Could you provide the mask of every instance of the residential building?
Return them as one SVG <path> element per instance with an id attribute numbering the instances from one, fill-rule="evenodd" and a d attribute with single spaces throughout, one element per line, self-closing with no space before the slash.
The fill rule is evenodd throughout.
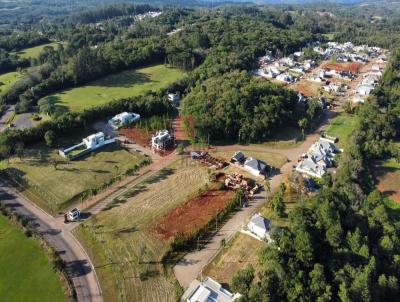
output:
<path id="1" fill-rule="evenodd" d="M 161 130 L 163 131 L 158 131 L 152 138 L 152 148 L 158 150 L 164 150 L 171 146 L 172 144 L 172 138 L 168 131 L 169 130 Z"/>
<path id="2" fill-rule="evenodd" d="M 87 149 L 91 149 L 93 150 L 98 148 L 104 145 L 106 140 L 103 132 L 98 132 L 98 133 L 90 135 L 87 137 L 83 139 L 83 143 L 84 143 Z"/>
<path id="3" fill-rule="evenodd" d="M 374 86 L 372 85 L 359 85 L 356 90 L 356 92 L 360 95 L 364 96 L 368 96 L 372 91 L 374 88 Z"/>
<path id="4" fill-rule="evenodd" d="M 242 164 L 245 160 L 245 156 L 243 152 L 241 151 L 237 151 L 231 158 L 231 162 L 233 163 L 237 163 Z"/>
<path id="5" fill-rule="evenodd" d="M 244 168 L 250 172 L 252 174 L 258 177 L 265 177 L 267 173 L 267 164 L 264 162 L 254 158 L 250 157 L 248 158 L 247 158 L 244 164 Z"/>
<path id="6" fill-rule="evenodd" d="M 232 302 L 238 300 L 242 295 L 238 293 L 232 293 L 227 290 L 223 288 L 221 284 L 209 277 L 207 277 L 201 282 L 197 280 L 193 280 L 179 301 L 184 302 Z"/>
<path id="7" fill-rule="evenodd" d="M 278 80 L 283 82 L 290 83 L 294 82 L 294 77 L 288 73 L 284 73 L 279 75 L 275 78 Z"/>
<path id="8" fill-rule="evenodd" d="M 271 224 L 269 220 L 263 217 L 262 217 L 259 212 L 258 214 L 254 214 L 247 225 L 247 229 L 253 234 L 257 237 L 262 240 L 266 240 L 269 242 L 273 241 L 272 240 L 270 236 L 270 230 Z"/>
<path id="9" fill-rule="evenodd" d="M 127 125 L 131 124 L 140 120 L 140 115 L 135 113 L 128 112 L 124 112 L 114 116 L 113 118 L 108 121 L 108 125 L 114 130 Z"/>
<path id="10" fill-rule="evenodd" d="M 173 93 L 169 93 L 168 96 L 169 101 L 175 106 L 177 106 L 179 104 L 180 98 L 177 94 Z"/>

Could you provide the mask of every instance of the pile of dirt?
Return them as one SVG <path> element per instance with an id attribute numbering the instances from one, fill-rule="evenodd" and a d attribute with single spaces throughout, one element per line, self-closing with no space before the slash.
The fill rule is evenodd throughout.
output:
<path id="1" fill-rule="evenodd" d="M 201 195 L 190 199 L 185 203 L 180 205 L 163 217 L 160 220 L 154 229 L 154 232 L 167 240 L 179 234 L 186 236 L 188 236 L 195 231 L 203 228 L 218 213 L 223 210 L 233 197 L 234 193 L 233 191 L 223 190 L 210 190 Z"/>

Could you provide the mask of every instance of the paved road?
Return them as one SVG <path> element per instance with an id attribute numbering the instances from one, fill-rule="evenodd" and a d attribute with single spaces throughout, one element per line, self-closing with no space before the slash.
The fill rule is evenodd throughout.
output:
<path id="1" fill-rule="evenodd" d="M 262 191 L 255 195 L 254 199 L 247 208 L 242 209 L 234 214 L 208 243 L 200 250 L 189 253 L 181 260 L 176 264 L 173 270 L 176 277 L 182 287 L 186 289 L 192 281 L 200 275 L 203 269 L 216 255 L 220 249 L 222 239 L 228 242 L 238 230 L 239 230 L 246 224 L 248 220 L 268 197 L 266 191 Z M 252 146 L 234 145 L 219 147 L 215 147 L 219 150 L 234 151 L 240 150 L 244 151 L 249 150 L 255 150 L 279 153 L 284 155 L 288 158 L 288 162 L 280 168 L 280 172 L 270 179 L 271 190 L 272 194 L 278 187 L 282 181 L 283 177 L 291 172 L 293 168 L 293 164 L 297 164 L 297 159 L 300 154 L 305 153 L 318 138 L 320 133 L 326 126 L 326 124 L 333 115 L 329 114 L 323 125 L 312 134 L 308 136 L 306 140 L 299 146 L 292 148 L 279 150 L 275 148 L 270 148 L 262 146 Z"/>
<path id="2" fill-rule="evenodd" d="M 0 201 L 8 207 L 12 208 L 20 214 L 31 218 L 37 225 L 38 229 L 43 235 L 45 240 L 55 248 L 65 262 L 67 267 L 67 271 L 74 285 L 79 302 L 103 302 L 101 290 L 92 264 L 88 256 L 76 238 L 68 230 L 66 225 L 48 214 L 17 192 L 14 188 L 4 181 L 0 179 Z"/>

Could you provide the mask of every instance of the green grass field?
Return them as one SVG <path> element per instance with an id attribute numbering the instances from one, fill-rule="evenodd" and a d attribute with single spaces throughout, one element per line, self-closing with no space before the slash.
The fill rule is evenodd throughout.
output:
<path id="1" fill-rule="evenodd" d="M 1 74 L 0 77 L 0 95 L 2 95 L 6 93 L 11 86 L 12 85 L 20 78 L 20 74 L 17 72 L 7 72 L 9 73 Z"/>
<path id="2" fill-rule="evenodd" d="M 147 91 L 151 90 L 155 91 L 173 82 L 184 75 L 180 70 L 166 67 L 162 64 L 134 70 L 131 70 L 113 74 L 92 82 L 86 85 L 66 90 L 47 97 L 54 98 L 61 106 L 65 106 L 74 111 L 81 111 L 86 108 L 110 102 L 115 99 L 140 95 Z"/>
<path id="3" fill-rule="evenodd" d="M 0 296 L 2 301 L 13 301 L 50 302 L 65 301 L 62 286 L 57 272 L 53 270 L 52 265 L 39 244 L 32 239 L 25 236 L 21 230 L 11 224 L 9 220 L 0 214 Z"/>
<path id="4" fill-rule="evenodd" d="M 169 267 L 165 269 L 160 261 L 168 246 L 168 242 L 153 231 L 154 226 L 158 219 L 195 194 L 208 182 L 208 175 L 206 167 L 193 164 L 187 164 L 177 161 L 140 184 L 130 189 L 116 200 L 108 209 L 100 213 L 79 227 L 76 232 L 93 262 L 102 287 L 104 301 L 137 301 L 168 302 L 177 301 L 173 275 Z M 139 278 L 142 276 L 147 274 L 147 278 Z"/>
<path id="5" fill-rule="evenodd" d="M 7 170 L 18 175 L 29 183 L 29 187 L 25 193 L 43 208 L 54 212 L 70 205 L 70 203 L 80 201 L 72 199 L 79 194 L 87 190 L 98 187 L 116 176 L 126 172 L 127 168 L 132 168 L 135 164 L 140 162 L 145 157 L 137 153 L 133 154 L 119 147 L 115 144 L 110 145 L 96 151 L 87 156 L 71 161 L 66 160 L 58 154 L 58 150 L 49 148 L 43 144 L 24 150 L 24 154 L 21 158 L 15 157 L 11 158 Z M 54 161 L 58 161 L 57 167 L 54 166 Z M 61 146 L 71 146 L 66 143 Z M 7 165 L 3 162 L 3 168 Z"/>
<path id="6" fill-rule="evenodd" d="M 332 119 L 332 120 L 326 131 L 327 134 L 331 136 L 337 137 L 339 140 L 338 145 L 342 147 L 346 147 L 348 144 L 351 135 L 356 128 L 357 126 L 357 117 L 344 113 L 343 113 Z"/>
<path id="7" fill-rule="evenodd" d="M 22 58 L 27 58 L 25 59 L 33 58 L 37 58 L 44 47 L 48 46 L 52 46 L 55 49 L 57 49 L 57 45 L 61 43 L 55 42 L 51 43 L 50 43 L 37 46 L 29 48 L 27 48 L 16 53 Z"/>

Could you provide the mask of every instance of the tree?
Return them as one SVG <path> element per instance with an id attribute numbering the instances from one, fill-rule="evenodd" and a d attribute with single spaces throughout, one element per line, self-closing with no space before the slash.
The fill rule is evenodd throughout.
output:
<path id="1" fill-rule="evenodd" d="M 50 130 L 46 131 L 44 138 L 45 138 L 46 145 L 49 147 L 54 147 L 56 143 L 56 135 L 53 130 Z"/>
<path id="2" fill-rule="evenodd" d="M 269 201 L 269 206 L 274 214 L 275 214 L 279 217 L 283 217 L 285 210 L 284 195 L 285 189 L 286 191 L 286 187 L 283 182 L 278 189 Z"/>
<path id="3" fill-rule="evenodd" d="M 271 184 L 269 179 L 267 178 L 265 178 L 264 182 L 264 186 L 266 193 L 266 203 L 268 199 L 268 196 L 271 192 Z"/>
<path id="4" fill-rule="evenodd" d="M 308 124 L 308 120 L 305 118 L 303 118 L 299 120 L 298 123 L 299 126 L 301 130 L 302 134 L 302 139 L 306 138 L 305 137 L 305 130 Z"/>
<path id="5" fill-rule="evenodd" d="M 245 269 L 237 271 L 233 276 L 231 281 L 231 285 L 232 289 L 236 292 L 238 292 L 245 296 L 247 296 L 252 283 L 254 278 L 254 269 L 253 267 L 250 263 Z"/>
<path id="6" fill-rule="evenodd" d="M 24 154 L 24 143 L 22 142 L 18 142 L 16 145 L 15 151 L 19 159 L 21 160 Z"/>

